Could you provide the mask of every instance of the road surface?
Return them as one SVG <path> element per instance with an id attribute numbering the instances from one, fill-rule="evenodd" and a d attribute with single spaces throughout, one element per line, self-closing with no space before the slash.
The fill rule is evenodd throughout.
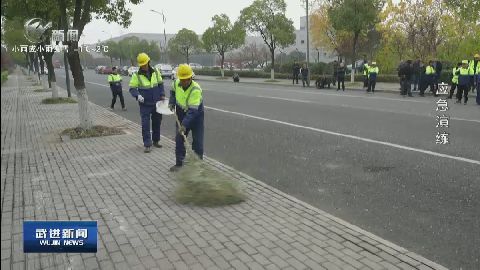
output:
<path id="1" fill-rule="evenodd" d="M 204 91 L 206 115 L 205 153 L 210 156 L 302 200 L 375 234 L 452 269 L 480 269 L 480 108 L 471 97 L 469 105 L 456 104 L 450 99 L 448 112 L 436 112 L 438 98 L 428 97 L 403 98 L 396 94 L 386 93 L 367 94 L 361 91 L 339 92 L 309 88 L 261 85 L 225 82 L 199 81 Z M 111 98 L 106 77 L 87 69 L 85 79 L 90 101 L 108 108 Z M 128 112 L 121 111 L 119 101 L 115 112 L 135 122 L 140 122 L 138 105 L 128 92 L 128 77 L 124 77 L 124 90 Z M 436 114 L 450 116 L 449 128 L 443 128 L 449 133 L 450 145 L 435 144 L 435 136 L 438 132 Z M 174 120 L 170 117 L 162 122 L 162 134 L 170 138 L 174 137 Z M 58 86 L 65 88 L 64 71 L 57 69 Z M 166 79 L 166 89 L 169 94 L 170 80 Z"/>

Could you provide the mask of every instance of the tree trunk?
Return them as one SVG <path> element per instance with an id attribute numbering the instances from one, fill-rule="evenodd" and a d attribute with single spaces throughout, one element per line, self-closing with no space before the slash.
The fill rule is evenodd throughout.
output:
<path id="1" fill-rule="evenodd" d="M 40 75 L 39 67 L 38 56 L 36 53 L 31 53 L 31 57 L 33 60 L 33 64 L 35 80 L 36 84 L 40 85 L 41 84 Z"/>
<path id="2" fill-rule="evenodd" d="M 52 92 L 52 98 L 58 98 L 58 90 L 56 86 L 56 78 L 55 69 L 53 65 L 52 60 L 53 52 L 44 52 L 43 54 L 48 73 L 48 77 L 49 87 L 51 88 Z"/>
<path id="3" fill-rule="evenodd" d="M 41 74 L 41 82 L 43 90 L 47 91 L 48 89 L 48 75 L 47 77 L 44 73 L 42 76 Z"/>
<path id="4" fill-rule="evenodd" d="M 68 52 L 68 60 L 72 74 L 74 82 L 74 86 L 76 90 L 79 112 L 80 127 L 85 129 L 89 129 L 93 127 L 93 118 L 91 114 L 88 99 L 88 97 L 85 85 L 83 73 L 81 69 L 79 53 L 74 50 L 78 48 L 78 42 L 71 42 Z"/>
<path id="5" fill-rule="evenodd" d="M 274 67 L 275 61 L 274 50 L 271 50 L 271 80 L 274 80 Z"/>
<path id="6" fill-rule="evenodd" d="M 352 63 L 351 80 L 352 84 L 354 82 L 355 78 L 356 64 L 355 66 L 356 60 L 356 48 L 359 36 L 359 32 L 355 32 L 357 33 L 354 33 L 353 48 Z"/>
<path id="7" fill-rule="evenodd" d="M 220 68 L 221 72 L 221 76 L 223 79 L 224 75 L 224 53 L 219 54 L 221 55 L 221 70 Z"/>

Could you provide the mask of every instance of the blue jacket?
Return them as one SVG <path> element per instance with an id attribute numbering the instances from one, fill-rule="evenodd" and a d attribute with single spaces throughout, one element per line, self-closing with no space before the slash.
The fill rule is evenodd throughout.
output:
<path id="1" fill-rule="evenodd" d="M 144 98 L 144 102 L 139 104 L 142 105 L 155 106 L 157 102 L 161 100 L 165 95 L 164 87 L 163 83 L 162 76 L 159 70 L 149 67 L 148 73 L 140 69 L 139 71 L 133 74 L 129 84 L 130 88 L 129 91 L 133 97 L 138 99 L 138 95 L 142 95 Z"/>

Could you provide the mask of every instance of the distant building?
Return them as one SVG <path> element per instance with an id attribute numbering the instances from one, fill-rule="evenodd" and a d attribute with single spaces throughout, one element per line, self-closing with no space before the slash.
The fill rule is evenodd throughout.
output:
<path id="1" fill-rule="evenodd" d="M 300 30 L 295 30 L 296 38 L 295 44 L 289 47 L 285 48 L 286 53 L 297 50 L 306 54 L 307 50 L 307 37 L 306 20 L 306 16 L 300 18 Z M 310 39 L 309 54 L 310 62 L 331 62 L 336 59 L 336 55 L 333 53 L 323 48 L 319 47 L 315 47 L 312 42 L 312 36 L 310 32 Z"/>
<path id="2" fill-rule="evenodd" d="M 306 16 L 300 17 L 300 29 L 295 30 L 296 39 L 294 44 L 281 50 L 283 52 L 287 54 L 294 51 L 298 50 L 298 51 L 306 54 L 307 48 L 307 44 L 306 37 L 307 33 L 306 24 Z M 158 43 L 162 51 L 165 45 L 165 38 L 167 44 L 176 34 L 168 34 L 164 35 L 159 33 L 158 34 L 152 33 L 128 33 L 111 39 L 114 41 L 118 41 L 130 37 L 135 36 L 141 39 Z M 330 62 L 336 59 L 336 55 L 322 48 L 316 47 L 312 44 L 312 40 L 310 37 L 310 63 L 321 62 Z M 199 64 L 203 66 L 215 66 L 219 62 L 219 58 L 218 54 L 210 53 L 204 53 L 202 54 L 194 54 L 190 56 L 190 62 Z M 245 42 L 246 45 L 251 44 L 255 44 L 258 46 L 265 46 L 263 39 L 258 36 L 247 36 Z M 100 54 L 91 53 L 94 58 L 101 58 L 106 57 Z M 264 59 L 269 59 L 270 57 L 268 53 Z M 239 49 L 233 51 L 233 53 L 239 52 Z M 280 54 L 280 49 L 275 52 Z M 201 40 L 201 35 L 198 36 Z"/>

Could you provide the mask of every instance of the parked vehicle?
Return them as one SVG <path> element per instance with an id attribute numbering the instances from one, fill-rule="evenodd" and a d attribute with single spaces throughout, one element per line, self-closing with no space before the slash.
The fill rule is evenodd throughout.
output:
<path id="1" fill-rule="evenodd" d="M 134 66 L 132 66 L 128 68 L 128 76 L 132 76 L 133 74 L 133 73 L 137 72 L 139 68 Z"/>
<path id="2" fill-rule="evenodd" d="M 172 70 L 171 80 L 175 80 L 176 78 L 178 66 L 176 67 Z"/>
<path id="3" fill-rule="evenodd" d="M 98 74 L 102 74 L 102 69 L 106 67 L 104 66 L 100 65 L 95 68 L 95 72 Z"/>
<path id="4" fill-rule="evenodd" d="M 171 79 L 172 77 L 173 69 L 172 71 L 172 66 L 167 64 L 158 64 L 154 66 L 156 67 L 155 68 L 159 69 L 161 73 L 163 78 L 167 77 Z"/>
<path id="5" fill-rule="evenodd" d="M 197 63 L 191 63 L 189 64 L 192 68 L 193 69 L 202 69 L 203 67 L 203 66 Z"/>
<path id="6" fill-rule="evenodd" d="M 122 76 L 123 75 L 127 76 L 128 74 L 128 72 L 129 66 L 124 66 L 120 68 L 119 67 L 119 72 Z"/>
<path id="7" fill-rule="evenodd" d="M 101 74 L 112 74 L 112 67 L 105 67 L 101 70 Z"/>
<path id="8" fill-rule="evenodd" d="M 53 64 L 54 68 L 58 69 L 62 67 L 60 66 L 62 66 L 60 61 L 58 60 L 54 61 Z"/>

